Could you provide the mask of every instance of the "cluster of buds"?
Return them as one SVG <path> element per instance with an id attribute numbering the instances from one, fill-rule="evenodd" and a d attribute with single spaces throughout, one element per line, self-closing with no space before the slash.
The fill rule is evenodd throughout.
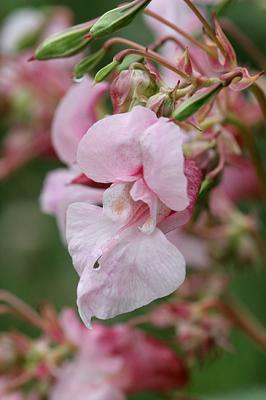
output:
<path id="1" fill-rule="evenodd" d="M 53 136 L 57 155 L 68 165 L 67 169 L 53 172 L 47 177 L 41 197 L 42 210 L 57 217 L 63 240 L 67 242 L 74 266 L 80 276 L 78 291 L 78 308 L 83 320 L 89 327 L 93 316 L 104 319 L 132 310 L 173 292 L 182 284 L 185 277 L 185 264 L 207 268 L 233 255 L 251 260 L 262 246 L 255 217 L 242 214 L 237 208 L 238 201 L 254 193 L 259 198 L 265 197 L 265 171 L 250 132 L 253 125 L 262 120 L 259 107 L 252 97 L 243 95 L 243 89 L 250 89 L 261 105 L 265 101 L 261 88 L 255 83 L 261 76 L 260 72 L 253 75 L 244 67 L 238 65 L 234 49 L 223 31 L 215 14 L 212 26 L 204 15 L 204 9 L 199 9 L 189 0 L 178 6 L 172 0 L 168 2 L 170 21 L 160 15 L 161 1 L 135 0 L 108 12 L 99 18 L 49 37 L 37 49 L 33 58 L 39 60 L 69 56 L 126 26 L 141 12 L 156 22 L 151 27 L 159 34 L 156 42 L 147 47 L 121 37 L 108 38 L 98 50 L 82 59 L 74 68 L 74 75 L 81 81 L 66 95 L 55 115 Z M 178 7 L 188 16 L 188 21 L 200 21 L 204 27 L 204 34 L 197 39 L 172 20 Z M 95 122 L 97 117 L 89 118 L 84 109 L 92 114 L 96 102 L 109 92 L 115 112 Z M 119 43 L 128 47 L 115 55 L 112 62 L 106 65 L 95 74 L 95 86 L 88 91 L 89 75 L 106 56 L 111 48 Z M 245 164 L 248 178 L 243 185 L 232 183 Z M 166 46 L 170 43 L 175 45 L 168 54 Z M 195 245 L 197 250 L 193 256 L 191 250 Z M 251 111 L 243 116 L 243 109 Z M 218 237 L 220 244 L 214 244 Z"/>
<path id="2" fill-rule="evenodd" d="M 52 400 L 68 400 L 74 397 L 80 400 L 84 400 L 88 394 L 92 398 L 122 400 L 126 399 L 126 395 L 149 390 L 164 393 L 179 389 L 186 385 L 188 378 L 187 367 L 181 358 L 168 346 L 163 342 L 135 328 L 124 325 L 108 326 L 96 324 L 93 330 L 87 330 L 78 318 L 72 309 L 64 309 L 58 317 L 55 312 L 50 306 L 46 305 L 40 315 L 23 302 L 7 292 L 1 292 L 0 297 L 21 317 L 28 320 L 42 330 L 41 336 L 33 339 L 19 332 L 10 332 L 2 333 L 0 340 L 0 393 L 1 399 L 31 400 L 42 400 L 48 398 Z"/>

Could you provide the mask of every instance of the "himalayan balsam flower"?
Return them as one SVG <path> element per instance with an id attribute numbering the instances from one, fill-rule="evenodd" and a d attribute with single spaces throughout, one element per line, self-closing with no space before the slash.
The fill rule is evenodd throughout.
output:
<path id="1" fill-rule="evenodd" d="M 182 149 L 183 135 L 177 126 L 165 118 L 158 119 L 151 110 L 138 106 L 130 112 L 107 117 L 94 124 L 80 142 L 77 155 L 77 161 L 82 172 L 95 182 L 111 184 L 105 191 L 103 197 L 103 208 L 83 202 L 71 204 L 68 210 L 66 235 L 74 266 L 81 277 L 78 288 L 78 305 L 81 316 L 88 327 L 92 316 L 104 319 L 133 310 L 171 293 L 181 285 L 185 276 L 185 261 L 178 249 L 167 240 L 165 233 L 173 229 L 187 221 L 191 204 L 196 196 L 200 182 L 200 175 L 195 165 L 193 175 L 188 178 L 194 180 L 188 191 L 188 180 L 185 174 L 185 163 Z"/>

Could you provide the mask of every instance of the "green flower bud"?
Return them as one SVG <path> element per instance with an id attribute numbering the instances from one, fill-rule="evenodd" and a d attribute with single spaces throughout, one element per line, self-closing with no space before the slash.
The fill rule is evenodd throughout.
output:
<path id="1" fill-rule="evenodd" d="M 142 63 L 144 60 L 145 59 L 141 56 L 132 54 L 127 56 L 126 56 L 121 63 L 118 68 L 118 72 L 119 71 L 127 70 L 130 66 L 131 64 L 136 63 Z"/>
<path id="2" fill-rule="evenodd" d="M 198 95 L 197 94 L 186 100 L 182 102 L 180 106 L 176 108 L 173 114 L 173 118 L 174 118 L 179 121 L 182 121 L 186 119 L 197 112 L 200 108 L 209 103 L 220 91 L 223 87 L 223 84 L 219 84 Z"/>
<path id="3" fill-rule="evenodd" d="M 74 68 L 74 74 L 77 79 L 81 78 L 86 74 L 92 70 L 95 66 L 97 66 L 104 56 L 106 54 L 107 50 L 103 48 L 101 48 L 101 49 L 94 53 L 81 60 Z"/>
<path id="4" fill-rule="evenodd" d="M 97 72 L 94 79 L 97 83 L 101 82 L 111 74 L 117 67 L 120 63 L 118 61 L 114 60 L 112 62 L 108 64 Z"/>
<path id="5" fill-rule="evenodd" d="M 134 0 L 129 3 L 116 8 L 109 11 L 100 17 L 90 30 L 90 34 L 95 38 L 100 38 L 111 34 L 126 26 L 131 23 L 138 13 L 149 4 L 151 0 Z"/>
<path id="6" fill-rule="evenodd" d="M 35 53 L 35 58 L 38 60 L 43 60 L 55 58 L 59 58 L 71 56 L 81 51 L 92 39 L 88 34 L 95 20 L 86 23 L 74 26 L 59 33 L 53 35 L 49 37 L 40 44 Z M 87 33 L 88 37 L 84 37 Z"/>

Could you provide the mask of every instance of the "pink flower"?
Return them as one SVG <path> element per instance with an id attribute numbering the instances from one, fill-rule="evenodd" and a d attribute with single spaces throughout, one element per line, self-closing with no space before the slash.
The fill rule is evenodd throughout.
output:
<path id="1" fill-rule="evenodd" d="M 165 118 L 158 119 L 151 110 L 138 106 L 130 112 L 107 117 L 94 124 L 79 143 L 77 158 L 81 171 L 94 181 L 113 184 L 103 193 L 103 208 L 84 203 L 74 203 L 68 208 L 66 236 L 74 265 L 81 277 L 78 289 L 78 305 L 81 316 L 88 327 L 92 316 L 104 319 L 133 310 L 171 293 L 183 282 L 185 275 L 185 261 L 179 250 L 168 241 L 160 227 L 163 223 L 163 230 L 168 231 L 187 221 L 187 210 L 191 202 L 187 186 L 187 179 L 184 172 L 184 160 L 182 148 L 183 136 L 180 130 L 176 125 Z M 166 221 L 168 216 L 171 220 L 170 229 Z"/>
<path id="2" fill-rule="evenodd" d="M 89 128 L 97 119 L 96 109 L 97 109 L 98 102 L 106 91 L 109 86 L 105 83 L 101 83 L 95 86 L 90 78 L 86 77 L 82 82 L 74 84 L 60 102 L 55 114 L 52 129 L 52 139 L 54 147 L 61 160 L 68 164 L 73 164 L 76 160 L 76 153 L 79 141 Z"/>

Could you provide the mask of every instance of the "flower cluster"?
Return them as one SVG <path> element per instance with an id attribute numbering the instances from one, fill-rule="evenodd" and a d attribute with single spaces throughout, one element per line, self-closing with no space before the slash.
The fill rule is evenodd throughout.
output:
<path id="1" fill-rule="evenodd" d="M 251 98 L 243 97 L 242 90 L 252 85 L 261 74 L 251 76 L 247 69 L 238 66 L 235 52 L 215 17 L 213 29 L 198 9 L 190 1 L 178 6 L 172 1 L 167 4 L 170 20 L 161 17 L 160 9 L 166 5 L 158 0 L 150 2 L 136 0 L 128 5 L 111 11 L 99 19 L 47 39 L 36 51 L 35 58 L 42 59 L 58 57 L 75 52 L 78 39 L 83 47 L 84 36 L 89 41 L 108 35 L 126 24 L 140 8 L 148 5 L 146 13 L 159 40 L 146 49 L 134 42 L 121 38 L 113 38 L 106 41 L 101 49 L 85 58 L 75 67 L 74 73 L 83 78 L 82 82 L 74 85 L 61 102 L 56 112 L 53 125 L 53 142 L 59 158 L 68 165 L 68 169 L 53 172 L 47 177 L 41 197 L 41 206 L 44 211 L 56 216 L 63 239 L 67 242 L 74 266 L 80 277 L 78 288 L 78 308 L 83 321 L 89 327 L 93 316 L 105 319 L 133 310 L 172 293 L 183 283 L 185 276 L 185 259 L 191 265 L 208 267 L 212 261 L 223 257 L 225 251 L 213 253 L 212 247 L 206 238 L 224 240 L 224 250 L 238 236 L 240 242 L 256 231 L 256 223 L 238 211 L 233 212 L 235 199 L 251 190 L 260 195 L 260 188 L 255 177 L 256 172 L 243 153 L 245 143 L 239 118 L 245 108 L 250 111 L 244 115 L 248 126 L 261 119 L 259 108 Z M 118 43 L 131 46 L 116 55 L 112 63 L 100 70 L 95 77 L 96 85 L 91 86 L 90 76 L 84 76 L 97 64 L 113 45 Z M 204 21 L 205 33 L 201 42 L 186 33 L 184 42 L 177 38 L 176 32 L 186 32 L 191 25 L 199 29 L 198 15 Z M 250 176 L 242 189 L 235 186 L 233 194 L 225 188 L 231 186 L 233 177 L 244 163 Z M 104 113 L 103 96 L 109 93 L 115 112 L 98 120 L 95 114 L 96 104 L 101 104 Z M 184 15 L 179 25 L 175 19 L 181 10 Z M 112 82 L 104 80 L 113 72 Z M 160 72 L 154 63 L 164 66 Z M 176 30 L 170 37 L 169 29 Z M 163 57 L 158 51 L 163 46 Z M 192 47 L 186 48 L 190 39 Z"/>

